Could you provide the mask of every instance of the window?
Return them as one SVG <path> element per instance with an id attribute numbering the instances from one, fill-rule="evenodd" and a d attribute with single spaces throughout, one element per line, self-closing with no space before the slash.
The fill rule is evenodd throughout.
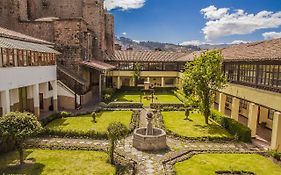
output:
<path id="1" fill-rule="evenodd" d="M 227 76 L 228 80 L 232 82 L 233 81 L 238 81 L 238 68 L 239 68 L 238 64 L 226 64 L 225 67 L 225 72 Z"/>
<path id="2" fill-rule="evenodd" d="M 259 65 L 258 74 L 258 85 L 272 86 L 275 87 L 281 87 L 281 74 L 279 73 L 281 70 L 281 69 L 280 65 Z"/>
<path id="3" fill-rule="evenodd" d="M 177 69 L 177 64 L 175 63 L 165 63 L 163 64 L 164 70 L 169 71 L 176 71 Z"/>
<path id="4" fill-rule="evenodd" d="M 239 106 L 240 110 L 243 109 L 247 109 L 248 107 L 248 102 L 244 100 L 240 100 L 240 105 Z"/>
<path id="5" fill-rule="evenodd" d="M 119 65 L 119 69 L 122 70 L 133 70 L 133 68 L 134 64 L 132 63 L 126 62 L 121 63 Z"/>
<path id="6" fill-rule="evenodd" d="M 141 63 L 141 70 L 148 71 L 149 69 L 149 63 Z"/>
<path id="7" fill-rule="evenodd" d="M 150 65 L 149 69 L 151 70 L 154 71 L 162 70 L 162 63 L 150 63 L 149 67 Z"/>
<path id="8" fill-rule="evenodd" d="M 240 80 L 241 82 L 250 83 L 254 84 L 256 80 L 256 65 L 250 64 L 246 64 L 244 65 L 240 65 L 240 73 L 239 71 L 240 75 L 239 73 Z"/>
<path id="9" fill-rule="evenodd" d="M 274 115 L 275 111 L 276 110 L 269 109 L 268 114 L 268 119 L 273 120 Z"/>
<path id="10" fill-rule="evenodd" d="M 234 99 L 230 96 L 227 96 L 226 98 L 226 102 L 231 104 L 232 103 L 232 99 Z"/>
<path id="11" fill-rule="evenodd" d="M 165 78 L 165 85 L 174 85 L 175 78 Z"/>
<path id="12" fill-rule="evenodd" d="M 3 60 L 3 67 L 8 66 L 8 62 L 7 53 L 7 49 L 3 48 L 2 50 Z"/>

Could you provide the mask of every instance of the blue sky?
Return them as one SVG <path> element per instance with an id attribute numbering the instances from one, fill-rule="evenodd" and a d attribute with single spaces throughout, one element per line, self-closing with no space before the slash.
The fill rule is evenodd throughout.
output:
<path id="1" fill-rule="evenodd" d="M 178 44 L 185 43 L 189 44 L 192 43 L 196 44 L 203 43 L 228 43 L 242 41 L 254 41 L 281 37 L 281 0 L 105 0 L 105 5 L 115 17 L 115 32 L 117 36 L 125 36 L 138 41 L 153 41 L 168 42 Z"/>

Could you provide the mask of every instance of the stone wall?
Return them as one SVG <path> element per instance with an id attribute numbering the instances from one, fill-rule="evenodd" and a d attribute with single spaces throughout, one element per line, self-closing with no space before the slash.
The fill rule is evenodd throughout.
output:
<path id="1" fill-rule="evenodd" d="M 93 46 L 95 51 L 94 57 L 96 58 L 94 59 L 102 59 L 103 56 L 102 53 L 105 49 L 106 45 L 105 44 L 105 18 L 104 1 L 102 0 L 83 0 L 83 18 L 88 24 L 89 29 L 95 32 L 95 38 Z"/>
<path id="2" fill-rule="evenodd" d="M 17 0 L 0 0 L 0 26 L 7 28 L 10 28 L 16 25 L 17 24 L 19 8 Z"/>
<path id="3" fill-rule="evenodd" d="M 82 15 L 82 1 L 80 0 L 28 0 L 29 9 L 30 17 L 29 15 L 30 20 L 34 20 L 39 18 L 50 17 L 58 17 L 63 19 L 72 17 L 70 18 L 81 17 Z"/>
<path id="4" fill-rule="evenodd" d="M 113 55 L 114 53 L 114 46 L 115 48 L 114 41 L 115 36 L 114 31 L 114 19 L 113 15 L 106 13 L 105 16 L 105 36 L 106 48 L 107 52 L 109 55 Z"/>

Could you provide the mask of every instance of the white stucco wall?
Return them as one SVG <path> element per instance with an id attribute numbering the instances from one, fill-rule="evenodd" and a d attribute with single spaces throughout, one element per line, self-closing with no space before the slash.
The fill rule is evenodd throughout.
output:
<path id="1" fill-rule="evenodd" d="M 16 89 L 16 88 L 28 86 L 45 82 L 52 81 L 56 80 L 56 66 L 39 66 L 35 67 L 16 67 L 4 68 L 0 68 L 0 91 L 6 90 L 9 89 Z"/>

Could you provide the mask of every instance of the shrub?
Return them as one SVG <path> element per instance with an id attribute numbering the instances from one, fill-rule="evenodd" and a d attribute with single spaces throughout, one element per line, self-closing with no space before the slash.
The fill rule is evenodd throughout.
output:
<path id="1" fill-rule="evenodd" d="M 250 128 L 249 128 L 238 122 L 230 118 L 223 116 L 224 115 L 215 110 L 211 110 L 211 115 L 210 117 L 219 124 L 223 127 L 231 134 L 237 137 L 238 140 L 245 142 L 251 142 L 251 132 Z"/>
<path id="2" fill-rule="evenodd" d="M 142 108 L 143 106 L 143 104 L 138 102 L 112 102 L 108 104 L 108 108 Z"/>
<path id="3" fill-rule="evenodd" d="M 71 112 L 63 111 L 59 113 L 60 117 L 65 118 L 73 116 L 73 114 Z"/>
<path id="4" fill-rule="evenodd" d="M 281 160 L 281 153 L 280 153 L 276 150 L 270 150 L 269 149 L 268 154 L 274 158 L 279 161 Z"/>
<path id="5" fill-rule="evenodd" d="M 92 112 L 91 115 L 94 123 L 96 123 L 96 119 L 97 115 L 96 112 Z"/>
<path id="6" fill-rule="evenodd" d="M 182 103 L 151 103 L 150 106 L 152 109 L 156 109 L 169 108 L 177 108 L 177 109 L 185 107 L 184 106 L 184 104 Z"/>

